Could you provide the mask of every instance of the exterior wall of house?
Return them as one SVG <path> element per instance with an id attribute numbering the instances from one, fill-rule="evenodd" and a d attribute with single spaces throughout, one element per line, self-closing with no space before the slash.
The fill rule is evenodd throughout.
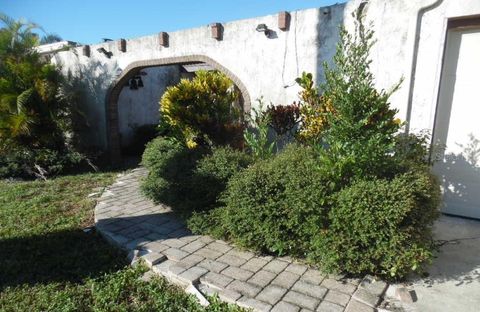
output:
<path id="1" fill-rule="evenodd" d="M 295 78 L 303 71 L 313 72 L 316 76 L 321 52 L 328 56 L 332 56 L 337 29 L 336 25 L 342 22 L 344 5 L 336 5 L 327 9 L 329 14 L 322 14 L 320 9 L 313 9 L 291 12 L 291 23 L 288 31 L 283 31 L 278 28 L 278 14 L 273 15 L 224 23 L 223 41 L 212 38 L 210 25 L 169 33 L 169 47 L 160 46 L 158 34 L 126 40 L 126 52 L 118 51 L 118 41 L 90 45 L 90 57 L 84 56 L 80 47 L 56 54 L 54 61 L 62 65 L 65 71 L 69 70 L 76 75 L 80 73 L 92 81 L 88 87 L 92 95 L 89 105 L 89 116 L 91 113 L 92 140 L 96 145 L 105 147 L 107 143 L 105 115 L 105 100 L 108 88 L 112 86 L 116 79 L 129 64 L 137 61 L 196 55 L 205 55 L 227 68 L 243 82 L 253 102 L 263 96 L 265 103 L 285 104 L 296 100 L 299 89 L 294 83 Z M 271 40 L 262 33 L 256 31 L 256 25 L 265 23 L 274 32 Z M 113 52 L 112 58 L 108 58 L 102 53 L 96 50 L 100 48 Z M 326 29 L 321 38 L 318 36 L 320 24 Z"/>
<path id="2" fill-rule="evenodd" d="M 263 97 L 265 103 L 288 104 L 297 99 L 299 88 L 293 81 L 304 71 L 312 72 L 319 82 L 323 78 L 322 62 L 331 60 L 338 40 L 338 26 L 343 24 L 350 30 L 353 24 L 352 13 L 360 6 L 361 0 L 353 0 L 345 4 L 292 12 L 289 31 L 278 29 L 278 14 L 224 23 L 223 40 L 212 39 L 211 27 L 207 26 L 169 33 L 169 47 L 160 46 L 158 34 L 126 40 L 126 53 L 119 50 L 117 41 L 91 45 L 91 57 L 82 55 L 82 47 L 74 48 L 70 51 L 56 53 L 54 61 L 63 65 L 64 70 L 89 78 L 86 84 L 91 95 L 87 110 L 92 128 L 92 142 L 101 147 L 107 147 L 106 100 L 107 91 L 127 66 L 133 62 L 196 55 L 204 55 L 214 60 L 232 72 L 244 85 L 254 106 L 256 99 Z M 378 87 L 388 89 L 403 78 L 402 87 L 392 96 L 392 105 L 399 109 L 399 119 L 408 120 L 412 130 L 432 129 L 434 120 L 447 22 L 449 18 L 469 15 L 480 14 L 480 0 L 370 0 L 365 7 L 366 19 L 373 22 L 377 42 L 372 51 L 372 68 Z M 149 112 L 142 112 L 145 106 L 139 105 L 137 111 L 123 103 L 127 95 L 121 95 L 118 103 L 121 120 L 129 112 L 143 115 Z M 256 31 L 256 25 L 265 23 L 274 33 L 269 39 L 262 33 Z M 96 50 L 102 48 L 113 53 L 111 59 Z M 137 97 L 143 97 L 140 90 Z"/>
<path id="3" fill-rule="evenodd" d="M 377 42 L 372 51 L 372 68 L 378 88 L 389 89 L 403 78 L 400 89 L 391 97 L 392 105 L 399 110 L 399 118 L 408 122 L 411 131 L 416 132 L 424 130 L 433 131 L 438 95 L 448 19 L 480 14 L 480 1 L 476 0 L 395 0 L 391 1 L 379 0 L 370 0 L 365 8 L 367 20 L 372 22 Z M 349 1 L 345 11 L 346 15 L 353 11 L 362 1 Z M 348 28 L 352 29 L 352 18 L 345 18 L 345 23 Z M 418 44 L 414 50 L 416 37 L 418 35 Z M 413 82 L 411 78 L 413 68 L 414 73 Z"/>

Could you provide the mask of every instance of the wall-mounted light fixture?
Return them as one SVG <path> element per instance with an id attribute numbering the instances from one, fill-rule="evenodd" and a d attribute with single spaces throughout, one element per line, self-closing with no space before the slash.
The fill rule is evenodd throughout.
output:
<path id="1" fill-rule="evenodd" d="M 140 72 L 139 75 L 134 76 L 134 77 L 129 80 L 129 84 L 128 84 L 130 89 L 132 90 L 136 90 L 139 88 L 145 87 L 143 81 L 141 77 L 141 75 L 144 75 L 144 72 Z"/>
<path id="2" fill-rule="evenodd" d="M 258 24 L 256 28 L 256 31 L 261 32 L 263 32 L 267 38 L 270 38 L 272 34 L 272 32 L 268 27 L 266 24 Z"/>
<path id="3" fill-rule="evenodd" d="M 110 57 L 114 54 L 111 52 L 106 50 L 105 48 L 101 47 L 102 48 L 98 48 L 97 51 L 104 54 L 107 58 L 112 58 Z"/>
<path id="4" fill-rule="evenodd" d="M 130 79 L 129 83 L 129 87 L 131 90 L 135 90 L 138 89 L 138 85 L 136 80 L 137 79 L 134 78 Z"/>

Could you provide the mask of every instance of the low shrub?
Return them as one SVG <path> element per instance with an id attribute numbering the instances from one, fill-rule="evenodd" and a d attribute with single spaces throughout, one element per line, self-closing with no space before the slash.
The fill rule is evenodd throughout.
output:
<path id="1" fill-rule="evenodd" d="M 269 117 L 270 121 L 270 125 L 274 130 L 278 136 L 286 136 L 294 134 L 295 129 L 300 121 L 300 105 L 295 103 L 288 105 L 281 105 L 275 106 L 271 105 L 267 107 L 267 113 Z"/>
<path id="2" fill-rule="evenodd" d="M 72 173 L 89 167 L 86 156 L 69 148 L 65 148 L 62 150 L 57 150 L 45 148 L 28 148 L 17 146 L 0 152 L 0 178 L 22 178 L 26 179 L 37 178 L 44 178 L 66 173 Z"/>
<path id="3" fill-rule="evenodd" d="M 358 180 L 338 193 L 336 203 L 329 213 L 329 227 L 313 240 L 312 246 L 314 250 L 310 256 L 316 263 L 320 263 L 327 271 L 340 271 L 358 274 L 374 274 L 390 278 L 401 278 L 412 272 L 421 270 L 422 264 L 429 261 L 432 257 L 433 243 L 431 229 L 433 222 L 437 218 L 440 193 L 438 184 L 427 168 L 423 170 L 417 170 L 400 175 L 392 180 L 378 179 Z"/>
<path id="4" fill-rule="evenodd" d="M 216 204 L 220 193 L 224 191 L 229 180 L 233 175 L 247 167 L 254 162 L 253 157 L 248 154 L 241 151 L 235 150 L 229 147 L 221 147 L 212 149 L 212 153 L 199 160 L 193 176 L 192 184 L 196 186 L 192 194 L 198 205 L 202 210 L 208 209 Z"/>
<path id="5" fill-rule="evenodd" d="M 207 232 L 215 236 L 228 238 L 243 246 L 255 249 L 279 254 L 304 255 L 313 236 L 317 234 L 323 227 L 325 223 L 328 200 L 328 193 L 324 182 L 316 169 L 317 165 L 316 153 L 310 148 L 291 145 L 278 155 L 271 159 L 260 161 L 232 177 L 222 197 L 223 206 L 215 209 L 208 213 L 196 215 L 189 222 L 191 230 Z"/>
<path id="6" fill-rule="evenodd" d="M 193 79 L 182 79 L 177 85 L 167 88 L 160 101 L 160 108 L 162 120 L 169 125 L 172 132 L 190 148 L 194 148 L 198 145 L 224 145 L 231 144 L 235 147 L 241 139 L 243 127 L 240 121 L 240 108 L 236 105 L 239 95 L 235 89 L 232 81 L 223 73 L 216 71 L 198 71 Z"/>
<path id="7" fill-rule="evenodd" d="M 188 215 L 192 211 L 207 210 L 216 204 L 219 195 L 225 188 L 230 177 L 253 162 L 253 158 L 247 154 L 228 147 L 215 148 L 211 151 L 199 148 L 189 149 L 181 142 L 162 138 L 157 138 L 148 144 L 143 156 L 142 164 L 149 170 L 149 174 L 142 184 L 142 190 L 147 196 L 155 201 L 169 205 L 174 209 Z"/>
<path id="8" fill-rule="evenodd" d="M 192 176 L 197 162 L 202 156 L 204 152 L 200 149 L 189 149 L 181 142 L 175 140 L 159 137 L 148 143 L 142 158 L 142 163 L 149 171 L 148 175 L 143 182 L 141 188 L 145 195 L 156 202 L 160 202 L 168 205 L 175 209 L 182 211 L 187 209 L 191 206 L 188 196 L 194 188 L 192 184 Z"/>

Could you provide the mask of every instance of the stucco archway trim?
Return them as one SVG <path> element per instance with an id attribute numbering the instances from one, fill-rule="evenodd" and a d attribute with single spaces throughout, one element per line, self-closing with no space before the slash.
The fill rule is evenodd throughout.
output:
<path id="1" fill-rule="evenodd" d="M 199 63 L 205 63 L 222 72 L 228 76 L 234 83 L 240 92 L 243 110 L 249 113 L 251 106 L 251 100 L 248 92 L 245 86 L 238 77 L 227 68 L 211 58 L 204 55 L 192 55 L 188 56 L 173 57 L 147 60 L 136 61 L 130 64 L 123 70 L 121 74 L 110 87 L 107 93 L 106 100 L 106 116 L 108 149 L 110 153 L 112 163 L 119 163 L 121 159 L 119 124 L 118 111 L 118 100 L 121 92 L 126 83 L 140 70 L 145 68 L 172 65 L 192 64 Z"/>

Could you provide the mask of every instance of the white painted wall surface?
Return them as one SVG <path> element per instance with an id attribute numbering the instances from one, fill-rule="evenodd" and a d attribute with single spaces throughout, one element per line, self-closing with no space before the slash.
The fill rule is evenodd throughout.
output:
<path id="1" fill-rule="evenodd" d="M 57 53 L 55 61 L 63 64 L 65 69 L 89 71 L 94 81 L 92 100 L 88 109 L 92 115 L 92 126 L 97 145 L 106 147 L 105 122 L 105 95 L 107 89 L 126 66 L 135 61 L 193 55 L 206 55 L 230 70 L 244 83 L 253 101 L 262 95 L 267 103 L 287 104 L 297 99 L 298 86 L 294 85 L 294 79 L 303 71 L 312 72 L 319 81 L 322 76 L 322 62 L 333 56 L 338 38 L 337 26 L 343 23 L 350 29 L 352 24 L 351 13 L 358 8 L 361 0 L 353 0 L 347 3 L 324 8 L 291 12 L 292 19 L 289 32 L 277 28 L 277 14 L 273 15 L 225 23 L 223 41 L 212 39 L 210 26 L 171 32 L 169 47 L 160 47 L 157 34 L 128 40 L 126 53 L 117 50 L 117 41 L 91 45 L 91 58 L 83 56 L 81 48 L 77 48 L 72 51 Z M 420 38 L 413 91 L 410 126 L 413 130 L 432 129 L 436 106 L 447 20 L 453 17 L 480 14 L 480 0 L 370 0 L 366 10 L 366 19 L 372 21 L 378 42 L 372 52 L 372 67 L 378 88 L 389 88 L 404 77 L 402 88 L 392 96 L 392 105 L 399 109 L 399 117 L 404 120 L 407 116 L 414 49 L 418 14 L 421 8 L 437 3 L 431 10 L 426 10 L 421 19 Z M 275 32 L 275 38 L 269 39 L 254 29 L 259 23 L 264 23 Z M 96 50 L 101 47 L 113 52 L 112 58 L 108 59 Z"/>
<path id="2" fill-rule="evenodd" d="M 225 23 L 223 24 L 224 30 L 223 40 L 219 41 L 211 37 L 211 28 L 207 26 L 169 33 L 169 47 L 160 47 L 158 34 L 127 40 L 127 51 L 123 53 L 117 49 L 117 41 L 91 45 L 91 57 L 83 56 L 81 47 L 57 54 L 54 61 L 62 65 L 65 70 L 70 70 L 75 73 L 89 71 L 89 79 L 100 80 L 94 83 L 99 88 L 91 88 L 94 100 L 90 104 L 92 113 L 96 115 L 91 122 L 95 138 L 91 140 L 100 146 L 106 146 L 105 123 L 105 98 L 107 89 L 126 66 L 135 61 L 194 55 L 206 55 L 226 67 L 238 77 L 245 85 L 253 102 L 262 96 L 267 103 L 287 104 L 297 99 L 298 86 L 294 85 L 294 81 L 302 71 L 312 72 L 316 77 L 320 59 L 324 59 L 319 51 L 327 57 L 332 56 L 337 30 L 336 25 L 343 19 L 343 5 L 337 5 L 329 8 L 329 14 L 323 15 L 319 9 L 314 9 L 292 12 L 290 31 L 283 31 L 277 28 L 277 14 L 273 15 Z M 255 30 L 259 23 L 264 23 L 275 32 L 274 38 L 270 39 Z M 320 19 L 324 28 L 321 39 L 325 44 L 319 49 L 319 23 Z M 109 59 L 96 50 L 102 47 L 114 55 Z"/>

